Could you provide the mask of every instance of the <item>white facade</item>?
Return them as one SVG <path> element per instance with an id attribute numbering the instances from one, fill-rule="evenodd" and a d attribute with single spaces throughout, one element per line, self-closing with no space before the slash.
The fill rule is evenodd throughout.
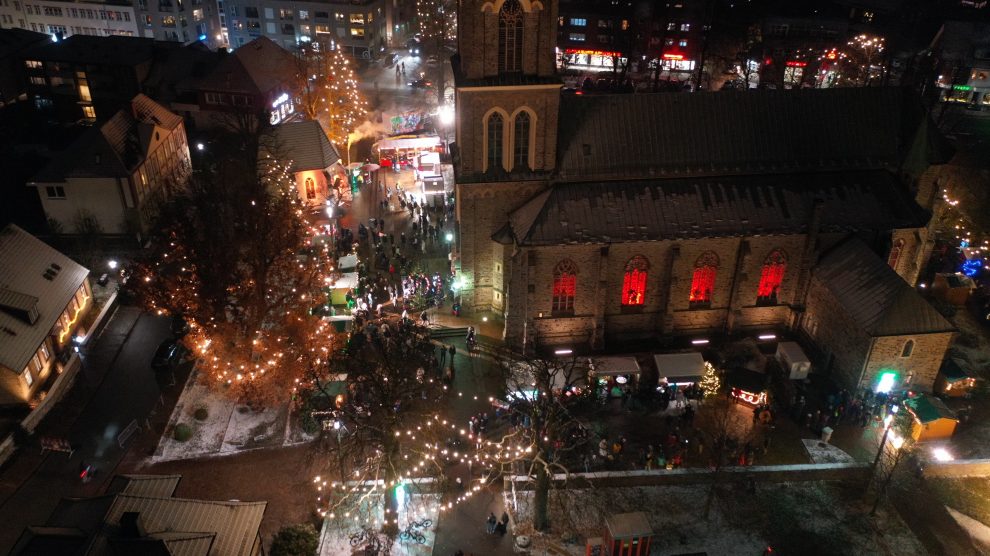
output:
<path id="1" fill-rule="evenodd" d="M 117 5 L 98 2 L 68 2 L 49 0 L 35 2 L 31 0 L 0 0 L 0 28 L 21 28 L 64 38 L 77 34 L 97 36 L 109 36 L 113 35 L 138 36 L 137 18 L 133 7 L 126 5 Z"/>

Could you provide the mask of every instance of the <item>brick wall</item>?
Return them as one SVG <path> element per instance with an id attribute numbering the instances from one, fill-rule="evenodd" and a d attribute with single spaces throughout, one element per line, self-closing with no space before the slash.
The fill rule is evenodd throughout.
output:
<path id="1" fill-rule="evenodd" d="M 876 383 L 878 375 L 885 370 L 895 370 L 898 374 L 898 378 L 903 381 L 910 381 L 911 388 L 930 392 L 937 374 L 953 336 L 951 332 L 944 333 L 883 337 L 875 338 L 863 378 L 862 386 L 871 386 Z M 901 357 L 905 344 L 909 340 L 915 342 L 910 357 Z"/>
<path id="2" fill-rule="evenodd" d="M 458 50 L 461 56 L 462 70 L 468 78 L 474 79 L 498 74 L 498 19 L 496 11 L 496 3 L 500 8 L 501 2 L 467 0 L 460 3 L 458 11 Z M 537 9 L 527 0 L 520 0 L 525 13 L 523 17 L 523 72 L 529 75 L 550 75 L 555 71 L 554 48 L 556 44 L 557 18 L 557 2 L 547 2 Z"/>
<path id="3" fill-rule="evenodd" d="M 825 354 L 826 363 L 826 371 L 831 373 L 839 384 L 851 389 L 857 385 L 872 339 L 863 331 L 841 309 L 839 303 L 823 283 L 817 278 L 812 278 L 808 292 L 805 315 L 801 325 L 805 332 Z"/>

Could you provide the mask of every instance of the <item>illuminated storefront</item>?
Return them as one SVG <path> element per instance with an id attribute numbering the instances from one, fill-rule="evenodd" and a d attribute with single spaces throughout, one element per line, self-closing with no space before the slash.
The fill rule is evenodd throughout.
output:
<path id="1" fill-rule="evenodd" d="M 286 93 L 283 93 L 274 100 L 271 105 L 270 118 L 270 124 L 275 125 L 288 120 L 295 112 L 293 103 L 290 96 Z"/>
<path id="2" fill-rule="evenodd" d="M 558 48 L 558 67 L 573 67 L 595 71 L 612 71 L 617 59 L 620 67 L 625 65 L 628 60 L 619 52 L 588 49 L 582 49 L 568 48 L 561 52 Z"/>

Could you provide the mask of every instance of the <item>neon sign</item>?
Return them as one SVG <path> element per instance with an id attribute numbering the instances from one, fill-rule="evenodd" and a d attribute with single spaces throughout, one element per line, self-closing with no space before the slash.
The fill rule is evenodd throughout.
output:
<path id="1" fill-rule="evenodd" d="M 284 93 L 272 101 L 272 107 L 273 109 L 270 114 L 270 123 L 273 125 L 277 124 L 285 119 L 294 112 L 294 104 L 291 102 L 288 93 Z"/>
<path id="2" fill-rule="evenodd" d="M 787 67 L 797 67 L 802 68 L 807 66 L 807 62 L 799 61 L 787 61 L 786 64 Z"/>
<path id="3" fill-rule="evenodd" d="M 677 54 L 672 54 L 666 53 L 662 55 L 662 58 L 666 60 L 682 60 L 684 59 L 683 55 Z"/>
<path id="4" fill-rule="evenodd" d="M 766 392 L 754 393 L 739 389 L 733 389 L 731 393 L 736 399 L 755 406 L 763 405 L 766 401 Z"/>

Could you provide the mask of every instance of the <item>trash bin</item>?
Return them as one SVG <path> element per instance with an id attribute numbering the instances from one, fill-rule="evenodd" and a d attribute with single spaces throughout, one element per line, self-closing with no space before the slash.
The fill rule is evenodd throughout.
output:
<path id="1" fill-rule="evenodd" d="M 821 441 L 827 443 L 830 441 L 831 436 L 833 432 L 833 428 L 825 426 L 822 430 L 821 437 Z"/>

